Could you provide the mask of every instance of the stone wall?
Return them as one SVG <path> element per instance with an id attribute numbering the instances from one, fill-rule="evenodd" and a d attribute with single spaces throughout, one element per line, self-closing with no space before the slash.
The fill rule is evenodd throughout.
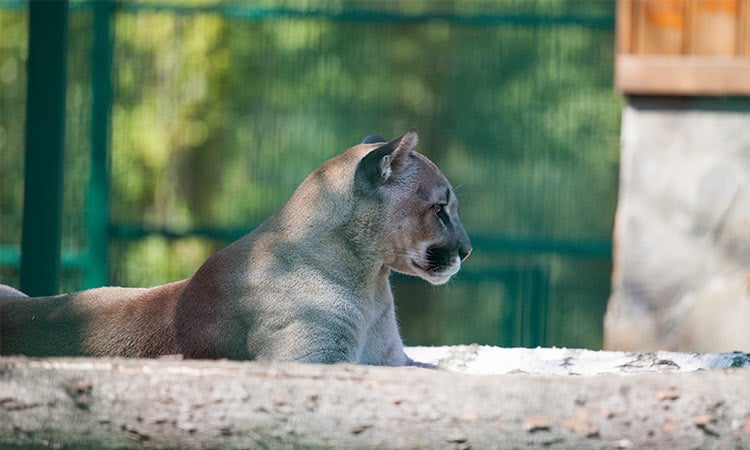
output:
<path id="1" fill-rule="evenodd" d="M 750 351 L 750 99 L 642 98 L 630 97 L 622 118 L 621 172 L 619 202 L 615 224 L 613 286 L 605 321 L 605 348 L 623 350 Z"/>

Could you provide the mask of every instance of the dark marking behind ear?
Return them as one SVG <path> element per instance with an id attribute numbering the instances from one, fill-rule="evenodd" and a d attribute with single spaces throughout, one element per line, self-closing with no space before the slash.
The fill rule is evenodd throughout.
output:
<path id="1" fill-rule="evenodd" d="M 375 186 L 385 182 L 392 176 L 393 172 L 398 170 L 408 158 L 417 143 L 418 139 L 416 130 L 410 130 L 404 135 L 373 150 L 362 159 L 357 167 L 356 176 L 365 180 L 371 185 Z"/>
<path id="2" fill-rule="evenodd" d="M 377 134 L 372 134 L 367 136 L 362 140 L 361 144 L 383 143 L 388 142 L 383 137 Z"/>

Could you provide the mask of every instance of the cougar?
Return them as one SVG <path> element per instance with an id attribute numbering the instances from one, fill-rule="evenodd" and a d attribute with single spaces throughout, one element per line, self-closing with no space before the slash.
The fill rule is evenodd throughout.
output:
<path id="1" fill-rule="evenodd" d="M 189 279 L 151 288 L 106 287 L 50 297 L 28 298 L 18 292 L 0 289 L 0 354 L 148 357 L 176 354 L 189 358 L 224 358 L 250 360 L 283 360 L 316 363 L 350 362 L 363 364 L 396 366 L 414 364 L 405 353 L 397 324 L 389 277 L 391 270 L 420 277 L 433 285 L 445 284 L 455 274 L 473 249 L 459 217 L 458 199 L 449 181 L 429 159 L 414 150 L 419 137 L 413 129 L 391 143 L 372 136 L 322 165 L 303 181 L 288 201 L 253 231 L 213 255 Z"/>

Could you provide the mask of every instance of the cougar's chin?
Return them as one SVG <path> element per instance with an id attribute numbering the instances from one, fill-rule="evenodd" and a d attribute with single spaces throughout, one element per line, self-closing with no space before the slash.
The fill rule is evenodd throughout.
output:
<path id="1" fill-rule="evenodd" d="M 461 264 L 460 258 L 457 255 L 447 266 L 435 266 L 431 265 L 427 267 L 420 265 L 417 261 L 411 260 L 410 263 L 413 269 L 412 275 L 415 275 L 423 279 L 433 285 L 441 285 L 446 283 L 460 270 Z"/>

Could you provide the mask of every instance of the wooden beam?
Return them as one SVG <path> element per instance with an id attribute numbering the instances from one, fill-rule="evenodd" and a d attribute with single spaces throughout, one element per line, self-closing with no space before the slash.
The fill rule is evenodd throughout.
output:
<path id="1" fill-rule="evenodd" d="M 665 54 L 676 55 L 684 53 L 686 38 L 686 0 L 665 0 L 651 1 L 639 0 L 639 20 L 635 25 L 637 29 L 637 41 L 635 49 L 637 53 L 646 55 L 651 54 Z"/>
<path id="2" fill-rule="evenodd" d="M 469 375 L 442 370 L 335 365 L 266 364 L 228 361 L 173 361 L 89 359 L 32 359 L 0 358 L 0 448 L 44 448 L 380 448 L 480 449 L 499 448 L 593 449 L 610 448 L 750 448 L 750 386 L 746 369 L 712 370 L 670 374 L 675 366 L 654 359 L 650 367 L 668 372 L 572 376 L 515 374 L 497 375 Z"/>
<path id="3" fill-rule="evenodd" d="M 692 55 L 730 56 L 738 56 L 737 45 L 738 28 L 741 24 L 737 0 L 690 0 L 687 17 L 688 21 L 687 35 L 690 44 L 685 53 Z"/>
<path id="4" fill-rule="evenodd" d="M 676 56 L 662 55 L 640 55 L 618 54 L 615 63 L 615 87 L 619 92 L 627 94 L 678 95 L 750 95 L 750 59 L 735 57 Z"/>
<path id="5" fill-rule="evenodd" d="M 621 54 L 632 53 L 634 48 L 633 36 L 635 8 L 636 6 L 635 0 L 619 0 L 616 5 L 616 48 L 617 54 Z"/>
<path id="6" fill-rule="evenodd" d="M 737 55 L 743 57 L 750 58 L 750 0 L 738 0 L 738 14 L 737 37 Z"/>

